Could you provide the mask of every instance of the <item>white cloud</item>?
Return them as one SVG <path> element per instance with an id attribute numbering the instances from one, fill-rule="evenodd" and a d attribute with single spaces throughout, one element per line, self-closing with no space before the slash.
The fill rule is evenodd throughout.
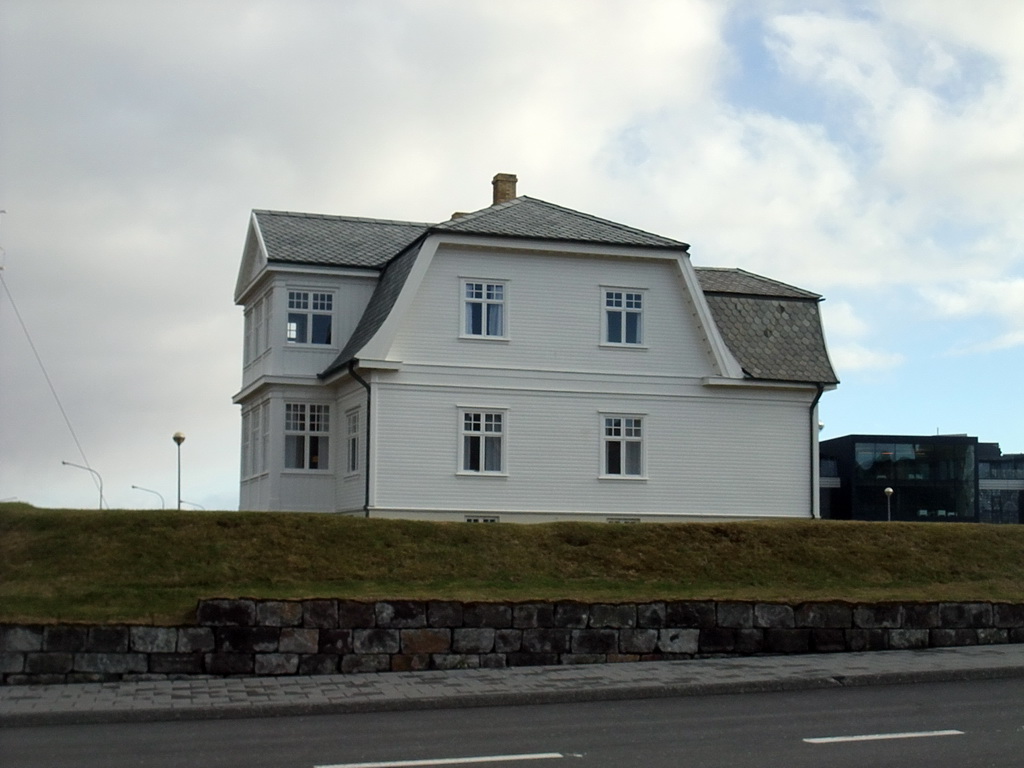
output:
<path id="1" fill-rule="evenodd" d="M 833 364 L 841 380 L 847 372 L 870 370 L 882 370 L 894 368 L 903 364 L 905 360 L 904 354 L 874 350 L 855 343 L 830 346 L 830 354 Z"/>

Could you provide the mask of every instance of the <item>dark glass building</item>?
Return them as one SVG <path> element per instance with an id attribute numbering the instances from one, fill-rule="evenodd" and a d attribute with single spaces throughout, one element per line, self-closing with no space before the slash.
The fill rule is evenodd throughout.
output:
<path id="1" fill-rule="evenodd" d="M 1024 505 L 1024 454 L 1002 454 L 997 443 L 979 443 L 978 448 L 979 505 L 979 522 L 998 523 L 1024 523 L 1022 512 Z"/>
<path id="2" fill-rule="evenodd" d="M 911 436 L 876 435 L 851 435 L 820 442 L 822 517 L 831 519 L 966 522 L 979 522 L 979 444 L 977 438 L 963 435 Z"/>

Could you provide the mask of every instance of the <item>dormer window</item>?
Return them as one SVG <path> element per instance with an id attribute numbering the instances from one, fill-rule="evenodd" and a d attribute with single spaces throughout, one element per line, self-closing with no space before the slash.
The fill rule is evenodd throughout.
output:
<path id="1" fill-rule="evenodd" d="M 309 344 L 330 345 L 332 341 L 333 309 L 333 293 L 301 291 L 288 291 L 288 308 L 286 334 L 286 339 L 289 344 Z"/>

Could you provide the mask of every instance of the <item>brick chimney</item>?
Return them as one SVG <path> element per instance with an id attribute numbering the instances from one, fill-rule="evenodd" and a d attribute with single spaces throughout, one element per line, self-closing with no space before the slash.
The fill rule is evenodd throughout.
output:
<path id="1" fill-rule="evenodd" d="M 502 203 L 512 200 L 517 196 L 516 191 L 517 177 L 515 174 L 499 173 L 494 176 L 492 181 L 493 191 L 493 201 L 492 205 L 496 205 Z"/>

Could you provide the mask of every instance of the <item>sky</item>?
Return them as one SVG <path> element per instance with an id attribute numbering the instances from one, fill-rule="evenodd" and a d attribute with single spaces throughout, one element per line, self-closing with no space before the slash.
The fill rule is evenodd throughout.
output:
<path id="1" fill-rule="evenodd" d="M 687 242 L 694 265 L 741 268 L 820 293 L 829 350 L 842 384 L 819 403 L 823 439 L 854 433 L 910 434 L 963 433 L 1024 453 L 1024 45 L 1024 4 L 1013 0 L 822 1 L 798 0 L 222 0 L 5 0 L 0 5 L 0 406 L 0 497 L 47 507 L 91 507 L 100 503 L 94 474 L 64 461 L 94 469 L 110 508 L 175 507 L 180 430 L 181 494 L 185 508 L 234 509 L 238 504 L 240 410 L 230 402 L 241 381 L 242 311 L 232 299 L 250 212 L 254 208 L 437 222 L 490 205 L 493 174 L 517 173 L 520 193 Z"/>

